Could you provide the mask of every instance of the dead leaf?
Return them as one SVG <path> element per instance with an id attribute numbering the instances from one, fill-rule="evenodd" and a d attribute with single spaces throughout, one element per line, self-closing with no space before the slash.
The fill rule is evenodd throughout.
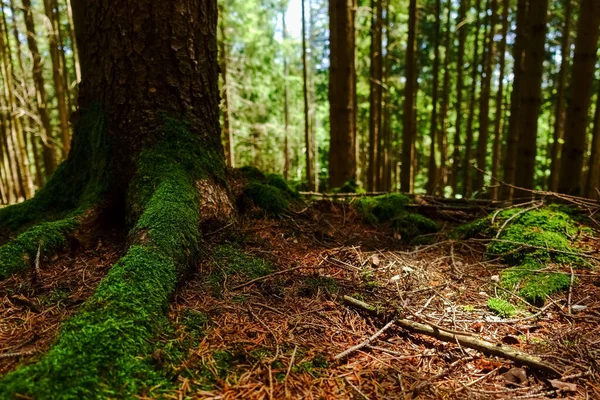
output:
<path id="1" fill-rule="evenodd" d="M 505 383 L 507 386 L 516 385 L 520 386 L 527 383 L 528 380 L 526 371 L 523 368 L 513 367 L 503 375 L 504 377 Z"/>
<path id="2" fill-rule="evenodd" d="M 561 391 L 570 392 L 576 392 L 578 388 L 576 384 L 560 381 L 561 380 L 550 379 L 549 382 L 552 386 L 554 388 Z"/>

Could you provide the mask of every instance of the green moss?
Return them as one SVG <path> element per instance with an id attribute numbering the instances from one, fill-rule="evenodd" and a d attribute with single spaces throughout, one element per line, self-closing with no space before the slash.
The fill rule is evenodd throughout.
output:
<path id="1" fill-rule="evenodd" d="M 195 180 L 205 176 L 216 176 L 214 168 L 206 170 L 207 166 L 220 163 L 218 155 L 205 159 L 197 158 L 206 152 L 197 138 L 185 129 L 185 124 L 166 119 L 164 142 L 142 154 L 138 163 L 139 167 L 130 198 L 135 200 L 141 215 L 132 232 L 134 238 L 138 241 L 112 269 L 77 315 L 63 325 L 57 343 L 39 362 L 19 369 L 5 376 L 0 382 L 0 398 L 10 399 L 20 395 L 43 399 L 137 398 L 139 394 L 155 396 L 159 388 L 171 386 L 170 382 L 153 368 L 147 357 L 153 350 L 153 342 L 162 327 L 167 325 L 164 314 L 168 307 L 170 298 L 176 287 L 178 275 L 197 254 L 199 236 L 198 229 L 200 218 Z M 153 386 L 154 393 L 147 392 Z"/>
<path id="2" fill-rule="evenodd" d="M 487 304 L 488 308 L 495 313 L 500 316 L 504 318 L 509 318 L 515 315 L 517 309 L 513 305 L 504 299 L 500 298 L 489 298 Z"/>
<path id="3" fill-rule="evenodd" d="M 319 293 L 320 290 L 325 290 L 332 294 L 338 293 L 341 290 L 336 280 L 330 277 L 326 277 L 315 275 L 306 279 L 303 286 L 300 288 L 299 293 L 302 296 L 308 297 L 312 297 Z"/>
<path id="4" fill-rule="evenodd" d="M 404 213 L 399 215 L 392 220 L 392 225 L 401 236 L 403 240 L 410 241 L 422 235 L 435 233 L 439 231 L 437 223 L 430 219 L 419 214 L 411 213 Z"/>
<path id="5" fill-rule="evenodd" d="M 270 186 L 274 187 L 278 189 L 288 197 L 288 199 L 295 199 L 297 200 L 301 198 L 298 192 L 294 190 L 292 190 L 285 180 L 279 175 L 275 174 L 271 174 L 266 177 L 266 184 Z"/>
<path id="6" fill-rule="evenodd" d="M 205 331 L 209 323 L 209 318 L 205 313 L 190 309 L 187 309 L 184 313 L 182 317 L 181 323 L 185 328 L 189 332 L 195 335 L 205 335 Z"/>
<path id="7" fill-rule="evenodd" d="M 257 206 L 269 214 L 278 215 L 289 209 L 289 202 L 279 189 L 275 187 L 257 182 L 251 182 L 246 187 L 244 193 L 245 197 L 249 199 Z"/>
<path id="8" fill-rule="evenodd" d="M 472 237 L 476 236 L 494 238 L 487 246 L 488 257 L 499 258 L 511 267 L 501 272 L 501 285 L 512 290 L 517 290 L 527 301 L 538 304 L 544 302 L 547 296 L 557 291 L 567 289 L 570 284 L 570 278 L 565 274 L 546 272 L 548 264 L 571 264 L 584 265 L 583 259 L 577 256 L 578 250 L 571 246 L 571 242 L 581 229 L 577 222 L 566 212 L 564 206 L 550 206 L 527 211 L 517 208 L 506 210 L 497 214 L 493 224 L 492 216 L 473 222 L 459 229 L 461 237 Z M 497 231 L 502 228 L 499 238 L 495 239 Z"/>

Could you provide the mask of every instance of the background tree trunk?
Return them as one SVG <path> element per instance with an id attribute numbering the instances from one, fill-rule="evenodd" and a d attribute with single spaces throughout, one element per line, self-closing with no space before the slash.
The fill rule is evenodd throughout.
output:
<path id="1" fill-rule="evenodd" d="M 558 188 L 559 192 L 579 195 L 583 193 L 581 180 L 586 148 L 586 131 L 592 91 L 595 65 L 597 58 L 597 47 L 600 23 L 600 2 L 593 0 L 581 0 L 581 3 L 570 88 L 572 93 L 569 100 L 566 118 L 566 135 L 561 160 L 560 176 Z"/>
<path id="2" fill-rule="evenodd" d="M 560 159 L 563 146 L 561 142 L 564 140 L 566 111 L 565 102 L 565 95 L 570 59 L 571 38 L 570 35 L 572 6 L 572 0 L 563 0 L 563 6 L 565 10 L 565 16 L 561 40 L 561 64 L 557 80 L 557 87 L 553 144 L 551 148 L 551 162 L 550 175 L 548 185 L 550 191 L 557 191 L 560 172 Z"/>
<path id="3" fill-rule="evenodd" d="M 475 173 L 474 190 L 481 191 L 485 184 L 485 172 L 487 169 L 487 160 L 489 136 L 489 126 L 490 122 L 489 111 L 489 106 L 491 94 L 491 86 L 494 63 L 495 47 L 494 39 L 496 31 L 495 29 L 497 22 L 497 12 L 498 4 L 497 0 L 491 0 L 490 5 L 491 14 L 487 42 L 483 64 L 484 74 L 482 78 L 480 100 L 479 123 L 479 134 L 477 144 L 477 166 L 479 170 Z"/>
<path id="4" fill-rule="evenodd" d="M 525 52 L 527 48 L 527 36 L 528 4 L 527 0 L 518 0 L 516 27 L 516 36 L 513 51 L 514 66 L 513 75 L 514 75 L 511 96 L 509 125 L 507 135 L 507 141 L 506 154 L 504 166 L 503 181 L 510 185 L 515 183 L 517 157 L 518 144 L 521 131 L 520 127 L 521 123 L 520 119 L 521 111 L 521 93 L 523 84 L 524 70 L 524 63 L 526 56 Z M 502 198 L 507 199 L 512 199 L 514 194 L 513 188 L 509 186 L 502 186 Z"/>
<path id="5" fill-rule="evenodd" d="M 228 70 L 228 64 L 227 60 L 228 56 L 227 47 L 227 37 L 224 16 L 224 9 L 220 8 L 221 19 L 220 17 L 219 27 L 221 35 L 219 54 L 222 83 L 223 111 L 223 134 L 225 145 L 224 147 L 227 166 L 231 168 L 235 167 L 235 154 L 230 120 L 229 99 Z"/>
<path id="6" fill-rule="evenodd" d="M 600 93 L 596 100 L 596 105 L 594 121 L 593 134 L 591 148 L 591 152 L 589 160 L 589 168 L 586 181 L 585 192 L 584 194 L 586 197 L 600 199 Z"/>
<path id="7" fill-rule="evenodd" d="M 438 194 L 444 197 L 447 181 L 447 163 L 448 113 L 450 98 L 450 62 L 452 57 L 451 38 L 451 26 L 452 0 L 447 1 L 445 37 L 444 44 L 445 51 L 444 62 L 444 70 L 443 85 L 441 109 L 440 113 L 441 117 L 441 127 L 439 131 L 439 136 L 438 140 L 440 157 Z"/>
<path id="8" fill-rule="evenodd" d="M 284 75 L 283 79 L 284 93 L 284 169 L 283 167 L 285 181 L 289 179 L 290 160 L 289 139 L 289 110 L 288 87 L 287 81 L 289 74 L 287 55 L 284 48 L 283 60 L 284 64 Z M 285 10 L 282 13 L 282 24 L 283 38 L 282 36 L 284 47 L 287 40 L 287 32 Z"/>
<path id="9" fill-rule="evenodd" d="M 436 0 L 435 12 L 434 35 L 434 52 L 432 94 L 432 110 L 430 124 L 430 137 L 431 141 L 430 148 L 428 170 L 428 174 L 427 193 L 432 194 L 434 193 L 438 184 L 438 169 L 436 157 L 436 153 L 438 130 L 438 97 L 439 75 L 440 54 L 441 18 L 441 0 Z"/>
<path id="10" fill-rule="evenodd" d="M 383 28 L 382 21 L 383 17 L 381 0 L 371 0 L 371 6 L 372 10 L 371 41 L 370 92 L 369 136 L 369 156 L 367 176 L 367 191 L 381 190 L 381 186 L 379 178 L 380 170 L 381 140 L 383 88 L 382 89 L 383 69 L 382 32 Z"/>
<path id="11" fill-rule="evenodd" d="M 346 182 L 356 180 L 356 90 L 355 47 L 355 2 L 351 0 L 330 0 L 329 5 L 330 29 L 330 67 L 329 90 L 330 112 L 330 146 L 329 155 L 330 187 L 341 187 Z"/>
<path id="12" fill-rule="evenodd" d="M 302 48 L 303 70 L 303 89 L 304 111 L 304 126 L 306 153 L 306 178 L 309 190 L 319 191 L 318 190 L 315 177 L 314 160 L 314 139 L 313 130 L 311 129 L 310 116 L 308 81 L 308 69 L 309 67 L 307 59 L 306 24 L 305 0 L 302 0 Z M 331 82 L 330 84 L 330 92 L 331 90 Z M 333 129 L 332 132 L 332 139 L 333 137 Z"/>
<path id="13" fill-rule="evenodd" d="M 459 172 L 461 169 L 461 141 L 463 114 L 463 96 L 464 86 L 463 79 L 465 44 L 467 35 L 466 18 L 467 0 L 460 0 L 459 9 L 456 25 L 459 39 L 457 53 L 457 70 L 456 93 L 456 110 L 455 131 L 453 143 L 452 170 L 450 177 L 450 184 L 453 194 L 458 194 Z"/>
<path id="14" fill-rule="evenodd" d="M 403 115 L 402 152 L 402 162 L 400 176 L 401 191 L 406 192 L 412 192 L 412 184 L 414 177 L 414 163 L 415 141 L 413 136 L 414 122 L 414 115 L 413 117 L 415 96 L 416 67 L 415 53 L 416 39 L 417 11 L 417 0 L 410 0 L 409 7 L 409 26 L 407 47 L 406 54 L 406 64 L 405 89 Z"/>

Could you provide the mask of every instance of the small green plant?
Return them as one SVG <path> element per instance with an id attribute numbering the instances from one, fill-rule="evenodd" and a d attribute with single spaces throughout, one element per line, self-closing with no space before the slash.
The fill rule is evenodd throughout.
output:
<path id="1" fill-rule="evenodd" d="M 509 318 L 515 315 L 517 309 L 513 305 L 504 299 L 495 297 L 496 298 L 489 298 L 487 304 L 488 308 L 495 313 L 501 317 L 505 318 Z"/>

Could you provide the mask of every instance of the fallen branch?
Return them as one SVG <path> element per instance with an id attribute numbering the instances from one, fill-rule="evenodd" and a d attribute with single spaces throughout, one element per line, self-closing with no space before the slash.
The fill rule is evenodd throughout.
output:
<path id="1" fill-rule="evenodd" d="M 336 355 L 334 358 L 336 360 L 342 359 L 354 352 L 369 345 L 373 341 L 375 340 L 395 323 L 394 319 L 390 320 L 385 326 L 373 335 L 364 341 L 359 344 L 352 347 Z"/>
<path id="2" fill-rule="evenodd" d="M 433 327 L 428 325 L 405 319 L 398 318 L 393 321 L 399 326 L 414 333 L 422 334 L 433 337 L 439 340 L 450 343 L 457 343 L 462 346 L 480 351 L 485 354 L 496 356 L 511 360 L 548 373 L 554 376 L 559 376 L 563 375 L 552 366 L 544 362 L 538 357 L 530 355 L 512 347 L 506 345 L 493 343 L 482 340 L 475 337 L 451 333 Z M 377 308 L 348 296 L 344 296 L 344 301 L 349 304 L 362 309 L 370 313 L 376 312 Z M 361 306 L 363 303 L 365 307 Z"/>

